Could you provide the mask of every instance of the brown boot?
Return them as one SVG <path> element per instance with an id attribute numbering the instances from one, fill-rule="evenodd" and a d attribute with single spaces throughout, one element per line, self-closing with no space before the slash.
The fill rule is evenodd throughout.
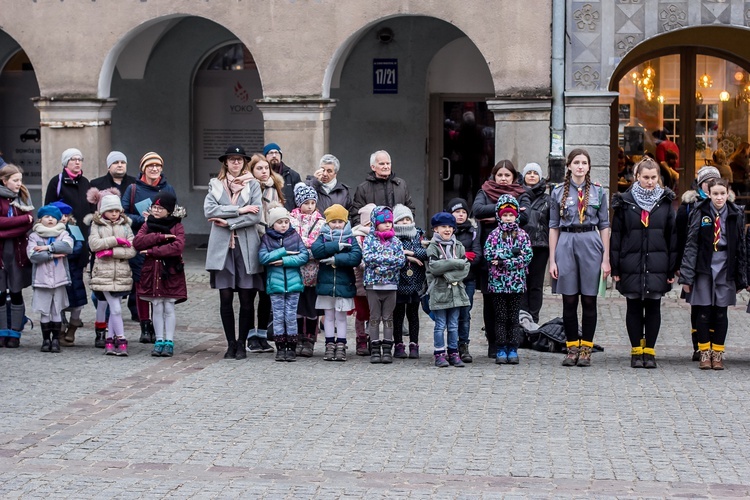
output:
<path id="1" fill-rule="evenodd" d="M 713 370 L 724 370 L 723 357 L 724 351 L 716 351 L 712 350 L 711 358 L 712 366 Z"/>
<path id="2" fill-rule="evenodd" d="M 60 345 L 68 347 L 74 346 L 75 340 L 75 334 L 77 329 L 83 326 L 83 323 L 80 319 L 76 320 L 71 319 L 68 324 L 66 329 L 60 340 Z"/>
<path id="3" fill-rule="evenodd" d="M 702 370 L 708 370 L 712 369 L 712 350 L 701 350 L 700 353 L 699 368 Z"/>
<path id="4" fill-rule="evenodd" d="M 562 363 L 562 366 L 575 366 L 578 361 L 579 357 L 579 346 L 571 346 L 567 348 L 567 354 Z"/>
<path id="5" fill-rule="evenodd" d="M 592 348 L 587 346 L 581 346 L 579 350 L 579 355 L 577 363 L 577 366 L 582 367 L 587 367 L 591 366 L 591 356 Z"/>

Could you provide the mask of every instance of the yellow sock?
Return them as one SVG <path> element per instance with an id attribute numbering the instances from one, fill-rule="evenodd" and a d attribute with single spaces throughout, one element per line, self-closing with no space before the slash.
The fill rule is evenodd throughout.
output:
<path id="1" fill-rule="evenodd" d="M 655 356 L 655 349 L 646 347 L 647 348 L 643 348 L 643 354 L 647 354 L 650 355 Z"/>
<path id="2" fill-rule="evenodd" d="M 645 338 L 641 338 L 640 343 L 640 347 L 643 348 L 646 346 Z"/>
<path id="3" fill-rule="evenodd" d="M 579 347 L 579 341 L 567 341 L 566 343 L 566 347 L 570 348 L 571 347 Z"/>
<path id="4" fill-rule="evenodd" d="M 698 343 L 698 347 L 699 351 L 705 351 L 710 350 L 711 346 L 710 342 L 708 343 Z"/>
<path id="5" fill-rule="evenodd" d="M 712 347 L 714 351 L 719 352 L 724 352 L 725 348 L 725 346 L 723 345 L 713 344 Z"/>
<path id="6" fill-rule="evenodd" d="M 580 344 L 582 347 L 586 347 L 593 348 L 594 344 L 592 341 L 585 341 L 581 340 L 580 343 Z"/>
<path id="7" fill-rule="evenodd" d="M 639 346 L 640 347 L 632 347 L 631 350 L 631 355 L 636 356 L 642 355 L 644 351 L 643 352 L 643 348 Z"/>

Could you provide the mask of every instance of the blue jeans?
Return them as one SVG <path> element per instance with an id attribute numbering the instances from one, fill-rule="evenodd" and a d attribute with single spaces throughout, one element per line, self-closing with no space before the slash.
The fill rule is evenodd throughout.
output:
<path id="1" fill-rule="evenodd" d="M 447 309 L 433 310 L 435 324 L 434 329 L 434 351 L 445 351 L 445 339 L 444 332 L 447 325 L 448 335 L 448 348 L 455 351 L 458 347 L 458 321 L 460 309 L 456 307 Z"/>
<path id="2" fill-rule="evenodd" d="M 470 340 L 470 325 L 471 317 L 470 312 L 473 306 L 473 298 L 476 288 L 476 281 L 465 282 L 465 289 L 470 301 L 470 305 L 459 308 L 460 312 L 458 320 L 458 334 L 459 344 L 469 344 Z"/>

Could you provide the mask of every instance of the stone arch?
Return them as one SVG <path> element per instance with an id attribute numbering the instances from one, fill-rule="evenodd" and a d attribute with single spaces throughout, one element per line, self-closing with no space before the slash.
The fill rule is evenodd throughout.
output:
<path id="1" fill-rule="evenodd" d="M 329 98 L 330 94 L 331 88 L 339 86 L 342 71 L 350 53 L 362 39 L 366 33 L 370 31 L 373 27 L 385 21 L 399 17 L 425 17 L 439 20 L 457 27 L 474 46 L 479 53 L 482 54 L 482 58 L 489 69 L 489 63 L 487 57 L 478 44 L 469 35 L 467 31 L 456 25 L 452 22 L 427 13 L 398 13 L 384 16 L 369 22 L 350 33 L 335 50 L 332 55 L 326 68 L 323 79 L 321 92 L 322 98 Z M 493 86 L 496 94 L 498 90 L 497 82 L 493 78 Z"/>

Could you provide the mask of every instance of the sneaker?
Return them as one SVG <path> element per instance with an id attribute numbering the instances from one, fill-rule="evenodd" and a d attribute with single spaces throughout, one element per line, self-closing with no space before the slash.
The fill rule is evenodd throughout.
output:
<path id="1" fill-rule="evenodd" d="M 323 356 L 323 360 L 328 361 L 333 361 L 335 358 L 336 345 L 332 342 L 327 342 L 325 345 L 325 351 Z"/>
<path id="2" fill-rule="evenodd" d="M 106 338 L 104 346 L 104 354 L 107 355 L 115 355 L 115 347 L 114 338 L 109 337 L 111 338 Z"/>
<path id="3" fill-rule="evenodd" d="M 264 352 L 259 340 L 257 337 L 252 337 L 248 339 L 247 344 L 247 350 L 251 353 L 260 353 Z"/>
<path id="4" fill-rule="evenodd" d="M 451 366 L 446 358 L 446 353 L 442 352 L 444 353 L 441 353 L 435 354 L 435 366 L 441 368 Z"/>
<path id="5" fill-rule="evenodd" d="M 395 347 L 393 357 L 396 358 L 403 359 L 408 357 L 405 346 L 403 343 L 399 343 L 395 345 Z"/>
<path id="6" fill-rule="evenodd" d="M 125 357 L 129 355 L 127 349 L 128 343 L 126 339 L 117 337 L 115 341 L 115 353 L 117 356 L 121 356 Z"/>
<path id="7" fill-rule="evenodd" d="M 450 353 L 448 357 L 448 361 L 451 366 L 458 367 L 465 367 L 465 365 L 461 359 L 459 354 L 457 353 Z"/>
<path id="8" fill-rule="evenodd" d="M 346 353 L 347 345 L 343 343 L 340 342 L 336 344 L 334 361 L 342 362 L 346 361 Z"/>
<path id="9" fill-rule="evenodd" d="M 161 356 L 164 357 L 172 357 L 174 353 L 174 342 L 172 341 L 164 341 L 164 345 L 163 350 Z"/>
<path id="10" fill-rule="evenodd" d="M 409 356 L 408 354 L 409 359 L 419 359 L 419 345 L 415 343 L 410 343 L 409 348 Z"/>
<path id="11" fill-rule="evenodd" d="M 508 350 L 507 355 L 507 363 L 510 364 L 519 364 L 519 358 L 517 353 L 517 349 L 513 348 L 512 348 Z"/>
<path id="12" fill-rule="evenodd" d="M 498 364 L 507 364 L 508 362 L 508 355 L 505 348 L 503 347 L 498 347 L 496 351 L 495 363 Z"/>
<path id="13" fill-rule="evenodd" d="M 163 340 L 157 340 L 155 343 L 153 348 L 151 352 L 151 356 L 156 357 L 161 357 L 163 354 L 165 343 Z"/>
<path id="14" fill-rule="evenodd" d="M 272 353 L 276 350 L 268 343 L 267 339 L 263 338 L 257 338 L 263 353 Z"/>

